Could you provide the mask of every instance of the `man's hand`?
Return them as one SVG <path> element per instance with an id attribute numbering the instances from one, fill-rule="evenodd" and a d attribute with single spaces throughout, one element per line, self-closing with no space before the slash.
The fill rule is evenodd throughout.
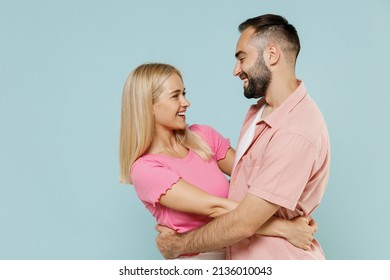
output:
<path id="1" fill-rule="evenodd" d="M 158 225 L 157 224 L 156 229 L 159 233 L 157 237 L 156 236 L 156 241 L 157 247 L 162 255 L 167 259 L 171 259 L 179 257 L 179 253 L 177 253 L 177 249 L 176 249 L 180 239 L 178 234 L 173 230 L 169 228 L 162 226 Z"/>

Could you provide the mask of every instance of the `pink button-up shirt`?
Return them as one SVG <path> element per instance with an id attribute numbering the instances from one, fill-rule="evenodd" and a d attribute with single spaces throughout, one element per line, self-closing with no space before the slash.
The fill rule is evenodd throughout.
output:
<path id="1" fill-rule="evenodd" d="M 309 216 L 319 204 L 324 193 L 328 182 L 330 158 L 330 148 L 327 127 L 323 117 L 315 103 L 308 95 L 304 85 L 301 81 L 299 86 L 280 106 L 264 119 L 260 120 L 256 125 L 256 131 L 252 142 L 237 164 L 232 174 L 229 198 L 238 201 L 242 201 L 248 192 L 281 207 L 276 213 L 275 216 L 291 219 L 298 216 Z M 277 237 L 255 235 L 228 248 L 227 258 L 232 259 L 321 259 L 325 258 L 319 243 L 315 239 L 310 251 L 305 251 L 290 244 L 287 240 Z M 240 139 L 265 101 L 263 97 L 256 105 L 251 106 L 245 119 L 240 135 Z"/>

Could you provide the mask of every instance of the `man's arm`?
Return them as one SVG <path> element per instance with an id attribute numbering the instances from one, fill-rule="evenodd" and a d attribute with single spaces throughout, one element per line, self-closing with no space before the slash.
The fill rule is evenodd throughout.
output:
<path id="1" fill-rule="evenodd" d="M 257 229 L 261 226 L 278 210 L 280 206 L 276 205 L 251 194 L 247 194 L 245 198 L 236 209 L 215 219 L 201 228 L 182 234 L 175 233 L 163 227 L 156 227 L 160 232 L 157 238 L 157 245 L 162 255 L 166 258 L 175 258 L 183 254 L 190 253 L 206 252 L 222 248 L 236 243 L 255 234 Z"/>

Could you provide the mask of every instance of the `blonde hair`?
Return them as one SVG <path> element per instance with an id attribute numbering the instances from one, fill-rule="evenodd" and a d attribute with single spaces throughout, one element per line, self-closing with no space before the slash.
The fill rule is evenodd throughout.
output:
<path id="1" fill-rule="evenodd" d="M 123 183 L 132 183 L 130 176 L 130 171 L 133 163 L 147 151 L 152 142 L 154 135 L 154 124 L 153 105 L 161 93 L 163 84 L 171 75 L 176 74 L 182 79 L 180 71 L 171 65 L 159 63 L 141 64 L 131 72 L 125 83 L 122 96 L 121 122 L 120 129 L 120 181 Z M 198 136 L 187 129 L 175 131 L 175 135 L 178 142 L 185 147 L 191 149 L 199 155 L 203 160 L 210 160 L 213 153 L 208 145 Z"/>

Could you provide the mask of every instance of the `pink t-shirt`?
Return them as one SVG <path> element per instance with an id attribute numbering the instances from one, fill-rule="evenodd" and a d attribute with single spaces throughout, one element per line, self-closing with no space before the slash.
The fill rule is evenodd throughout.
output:
<path id="1" fill-rule="evenodd" d="M 210 161 L 205 161 L 197 155 L 194 151 L 190 150 L 188 154 L 185 158 L 175 158 L 160 154 L 148 154 L 141 157 L 133 164 L 131 171 L 132 182 L 138 196 L 143 203 L 156 219 L 157 223 L 171 228 L 179 232 L 185 232 L 199 227 L 209 222 L 210 218 L 206 216 L 187 213 L 182 212 L 171 209 L 159 204 L 160 196 L 165 194 L 180 178 L 203 190 L 213 195 L 227 198 L 229 187 L 229 183 L 226 177 L 221 171 L 218 166 L 217 161 L 224 158 L 230 146 L 230 141 L 222 136 L 211 127 L 202 125 L 191 125 L 189 129 L 203 138 L 213 151 L 214 155 Z"/>

